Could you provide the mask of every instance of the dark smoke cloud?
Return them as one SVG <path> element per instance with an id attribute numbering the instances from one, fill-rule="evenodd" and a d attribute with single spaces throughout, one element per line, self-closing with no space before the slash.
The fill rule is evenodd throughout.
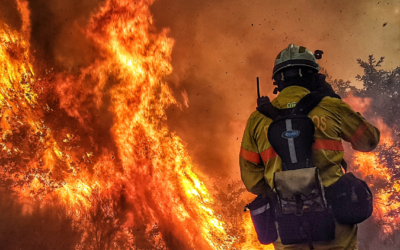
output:
<path id="1" fill-rule="evenodd" d="M 11 29 L 19 30 L 21 28 L 22 24 L 22 17 L 19 11 L 18 12 L 18 7 L 16 2 L 8 0 L 0 0 L 0 19 L 6 23 Z"/>
<path id="2" fill-rule="evenodd" d="M 66 1 L 60 0 L 53 1 L 43 0 L 28 0 L 29 6 L 31 13 L 30 17 L 31 23 L 31 44 L 36 52 L 35 57 L 42 63 L 46 62 L 53 67 L 60 67 L 75 70 L 92 62 L 97 54 L 93 45 L 85 37 L 82 33 L 82 28 L 88 23 L 91 14 L 95 13 L 99 6 L 105 2 L 102 0 L 70 0 Z"/>

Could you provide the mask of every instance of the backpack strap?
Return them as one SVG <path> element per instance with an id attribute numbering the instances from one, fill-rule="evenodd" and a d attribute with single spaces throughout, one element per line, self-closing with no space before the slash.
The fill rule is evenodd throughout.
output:
<path id="1" fill-rule="evenodd" d="M 264 104 L 263 105 L 256 108 L 257 110 L 258 111 L 269 118 L 272 118 L 270 119 L 274 120 L 280 115 L 281 111 L 281 110 L 273 106 L 271 102 Z"/>
<path id="2" fill-rule="evenodd" d="M 305 96 L 297 103 L 295 109 L 294 107 L 293 114 L 296 115 L 308 115 L 321 101 L 324 97 L 324 95 L 322 95 L 318 92 L 311 92 Z"/>
<path id="3" fill-rule="evenodd" d="M 259 112 L 275 121 L 279 116 L 283 116 L 291 114 L 300 115 L 306 115 L 317 106 L 324 97 L 324 95 L 322 95 L 318 92 L 312 92 L 303 97 L 297 104 L 295 108 L 285 109 L 279 109 L 273 106 L 271 102 L 267 103 L 264 104 L 256 108 Z"/>
<path id="4" fill-rule="evenodd" d="M 258 111 L 269 118 L 273 119 L 271 120 L 276 120 L 278 117 L 288 115 L 292 113 L 293 112 L 293 108 L 285 109 L 280 109 L 273 106 L 272 103 L 266 103 L 261 106 L 256 108 L 257 110 Z"/>

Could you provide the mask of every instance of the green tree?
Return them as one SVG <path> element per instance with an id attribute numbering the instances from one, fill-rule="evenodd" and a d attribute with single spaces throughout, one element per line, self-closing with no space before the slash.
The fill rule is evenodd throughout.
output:
<path id="1" fill-rule="evenodd" d="M 368 97 L 372 98 L 371 106 L 369 111 L 366 115 L 370 117 L 375 117 L 380 116 L 387 125 L 392 128 L 395 135 L 399 135 L 400 123 L 400 66 L 393 70 L 386 70 L 378 69 L 384 61 L 384 57 L 381 57 L 377 62 L 372 54 L 370 55 L 368 61 L 366 62 L 360 59 L 357 59 L 358 64 L 364 69 L 364 76 L 357 75 L 355 78 L 363 83 L 363 88 L 356 94 L 361 97 Z"/>

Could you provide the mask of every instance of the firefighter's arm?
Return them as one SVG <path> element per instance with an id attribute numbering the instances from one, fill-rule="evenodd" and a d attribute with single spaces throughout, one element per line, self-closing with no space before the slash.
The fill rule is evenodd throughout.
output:
<path id="1" fill-rule="evenodd" d="M 359 151 L 366 152 L 370 151 L 376 148 L 379 142 L 380 138 L 380 131 L 375 127 L 365 120 L 359 113 L 352 110 L 348 104 L 342 102 L 341 109 L 341 117 L 342 123 L 341 136 L 345 141 L 349 141 L 354 149 Z"/>
<path id="2" fill-rule="evenodd" d="M 264 178 L 264 167 L 260 157 L 254 137 L 252 134 L 253 130 L 252 129 L 251 120 L 249 120 L 246 127 L 243 137 L 242 142 L 239 159 L 242 180 L 248 191 L 256 195 L 259 195 L 264 193 L 268 190 L 268 186 Z"/>

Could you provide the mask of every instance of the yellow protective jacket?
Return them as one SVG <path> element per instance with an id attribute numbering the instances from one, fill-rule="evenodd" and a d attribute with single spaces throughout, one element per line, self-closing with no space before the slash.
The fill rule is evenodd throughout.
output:
<path id="1" fill-rule="evenodd" d="M 342 144 L 342 139 L 351 143 L 352 147 L 356 150 L 361 151 L 371 151 L 377 146 L 380 136 L 379 130 L 366 121 L 360 114 L 352 110 L 349 105 L 338 98 L 324 97 L 317 107 L 312 110 L 309 114 L 315 125 L 315 129 L 313 149 L 313 162 L 314 166 L 318 167 L 324 186 L 329 186 L 334 183 L 344 174 L 341 168 L 341 164 L 344 154 L 344 150 Z M 274 173 L 281 171 L 282 163 L 280 158 L 276 153 L 269 142 L 267 136 L 268 128 L 273 120 L 256 111 L 251 114 L 247 123 L 245 131 L 243 136 L 240 154 L 240 161 L 241 177 L 248 191 L 258 195 L 267 191 L 269 187 L 274 188 L 273 179 Z M 349 250 L 356 249 L 356 226 L 346 226 L 337 224 L 336 229 L 335 242 L 315 243 L 316 250 L 323 249 L 338 249 Z M 280 109 L 293 108 L 299 100 L 311 91 L 299 86 L 291 86 L 286 88 L 272 101 L 272 105 Z M 283 246 L 279 240 L 274 244 L 276 249 L 308 249 L 308 246 L 304 245 Z"/>

